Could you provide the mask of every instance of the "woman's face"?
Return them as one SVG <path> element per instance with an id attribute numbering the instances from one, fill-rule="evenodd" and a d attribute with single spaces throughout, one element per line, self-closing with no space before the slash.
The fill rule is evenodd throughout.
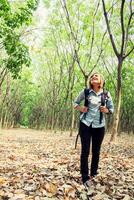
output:
<path id="1" fill-rule="evenodd" d="M 93 74 L 93 76 L 91 78 L 91 83 L 93 86 L 96 85 L 100 85 L 101 81 L 101 78 L 99 74 Z"/>

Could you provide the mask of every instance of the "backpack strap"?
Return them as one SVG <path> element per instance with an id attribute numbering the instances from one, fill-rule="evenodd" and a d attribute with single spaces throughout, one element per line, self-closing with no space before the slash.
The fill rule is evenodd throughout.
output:
<path id="1" fill-rule="evenodd" d="M 88 97 L 90 90 L 89 88 L 85 88 L 84 90 L 85 98 L 84 106 L 87 107 L 88 107 L 89 101 L 88 102 Z M 86 118 L 86 114 L 88 113 L 84 113 L 83 116 L 84 120 Z"/>
<path id="2" fill-rule="evenodd" d="M 89 88 L 85 88 L 84 90 L 85 98 L 84 106 L 87 107 L 88 107 L 88 102 L 89 104 L 88 100 L 88 97 L 90 90 Z"/>
<path id="3" fill-rule="evenodd" d="M 90 90 L 90 88 L 85 88 L 84 91 L 85 98 L 84 105 L 86 107 L 88 107 L 89 102 L 88 101 L 88 97 Z M 76 150 L 79 134 L 80 136 L 80 120 L 79 122 L 79 128 L 78 133 L 76 137 L 75 144 L 75 148 Z M 84 113 L 83 118 L 87 117 L 86 116 L 86 113 Z"/>
<path id="4" fill-rule="evenodd" d="M 105 90 L 101 93 L 101 106 L 105 106 L 109 97 L 108 96 L 108 92 L 109 91 Z M 99 122 L 101 125 L 103 117 L 103 113 L 101 111 L 100 113 L 100 117 Z"/>

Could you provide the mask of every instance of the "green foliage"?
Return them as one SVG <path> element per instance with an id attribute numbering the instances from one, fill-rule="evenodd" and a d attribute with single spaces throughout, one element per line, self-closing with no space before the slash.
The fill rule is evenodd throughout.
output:
<path id="1" fill-rule="evenodd" d="M 129 131 L 130 127 L 134 128 L 134 121 L 132 120 L 134 117 L 134 97 L 133 99 L 134 91 L 134 81 L 133 83 L 134 77 L 134 69 L 132 65 L 132 64 L 127 65 L 127 63 L 123 68 L 122 72 L 123 78 L 123 87 L 122 104 L 122 111 L 121 109 L 122 120 L 124 123 L 123 122 L 122 127 L 125 131 Z"/>
<path id="2" fill-rule="evenodd" d="M 49 8 L 51 3 L 50 0 L 43 0 L 44 3 L 47 8 Z"/>
<path id="3" fill-rule="evenodd" d="M 12 80 L 11 85 L 9 98 L 15 107 L 11 109 L 9 106 L 5 105 L 6 109 L 16 124 L 20 124 L 34 128 L 69 129 L 71 125 L 73 117 L 73 101 L 78 94 L 85 86 L 85 78 L 83 74 L 89 74 L 93 68 L 103 74 L 106 79 L 106 84 L 105 88 L 110 91 L 115 103 L 117 84 L 117 61 L 110 43 L 108 33 L 106 32 L 106 26 L 103 15 L 101 1 L 78 1 L 70 0 L 66 1 L 70 21 L 70 25 L 62 1 L 50 1 L 44 0 L 43 2 L 49 11 L 48 20 L 48 26 L 43 30 L 44 37 L 40 45 L 33 44 L 31 48 L 32 68 L 22 70 L 23 66 L 30 66 L 30 60 L 27 47 L 21 42 L 20 37 L 22 33 L 22 28 L 31 23 L 32 11 L 37 7 L 37 1 L 29 1 L 23 2 L 23 7 L 9 4 L 8 1 L 2 1 L 6 3 L 1 4 L 0 19 L 1 23 L 0 27 L 0 39 L 3 43 L 6 54 L 3 59 L 5 65 L 12 74 L 13 77 L 17 77 L 21 70 L 22 71 L 22 78 L 18 80 Z M 134 92 L 133 90 L 134 86 L 132 80 L 134 80 L 133 74 L 133 57 L 131 53 L 123 65 L 122 76 L 123 90 L 121 110 L 121 130 L 127 130 L 132 131 L 134 126 L 133 122 L 133 100 L 132 96 Z M 121 28 L 117 25 L 121 22 L 119 16 L 120 0 L 114 3 L 108 0 L 106 4 L 108 15 L 117 47 L 119 47 L 121 42 Z M 131 38 L 133 33 L 132 23 L 129 30 L 130 35 L 127 45 L 127 52 L 131 49 L 133 45 Z M 125 7 L 124 11 L 125 19 L 125 27 L 128 22 L 129 9 Z M 74 127 L 77 128 L 77 122 L 78 112 L 75 114 Z M 3 89 L 6 95 L 6 82 L 4 82 L 5 86 Z M 77 57 L 75 53 L 77 50 Z M 10 104 L 8 100 L 6 101 Z"/>
<path id="4" fill-rule="evenodd" d="M 20 34 L 19 36 L 18 31 L 22 26 L 24 24 L 29 24 L 31 21 L 33 10 L 37 9 L 38 1 L 36 0 L 27 0 L 26 3 L 15 12 L 13 12 L 11 8 L 11 4 L 6 0 L 4 0 L 0 2 L 0 37 L 1 41 L 3 44 L 3 50 L 6 51 L 7 56 L 3 59 L 3 63 L 5 63 L 5 67 L 11 72 L 14 78 L 16 78 L 24 65 L 29 66 L 30 64 L 30 60 L 29 56 L 28 49 L 21 41 L 20 38 Z"/>

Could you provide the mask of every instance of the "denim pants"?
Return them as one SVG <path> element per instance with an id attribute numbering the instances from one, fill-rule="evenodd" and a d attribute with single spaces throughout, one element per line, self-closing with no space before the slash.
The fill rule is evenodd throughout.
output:
<path id="1" fill-rule="evenodd" d="M 92 156 L 91 161 L 90 176 L 94 176 L 97 175 L 98 164 L 99 162 L 100 150 L 101 146 L 104 136 L 105 131 L 105 127 L 97 128 L 92 128 L 92 125 L 89 127 L 83 123 L 81 121 L 80 124 L 80 129 L 81 147 L 81 154 L 80 165 L 80 169 L 82 177 L 82 179 L 83 183 L 89 179 L 89 178 L 88 159 L 90 150 L 90 144 L 92 140 Z"/>

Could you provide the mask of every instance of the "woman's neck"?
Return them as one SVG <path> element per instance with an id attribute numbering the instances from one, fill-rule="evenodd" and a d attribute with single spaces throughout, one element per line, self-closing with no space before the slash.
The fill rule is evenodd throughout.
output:
<path id="1" fill-rule="evenodd" d="M 94 84 L 93 89 L 97 94 L 101 89 L 99 86 L 95 85 Z"/>

